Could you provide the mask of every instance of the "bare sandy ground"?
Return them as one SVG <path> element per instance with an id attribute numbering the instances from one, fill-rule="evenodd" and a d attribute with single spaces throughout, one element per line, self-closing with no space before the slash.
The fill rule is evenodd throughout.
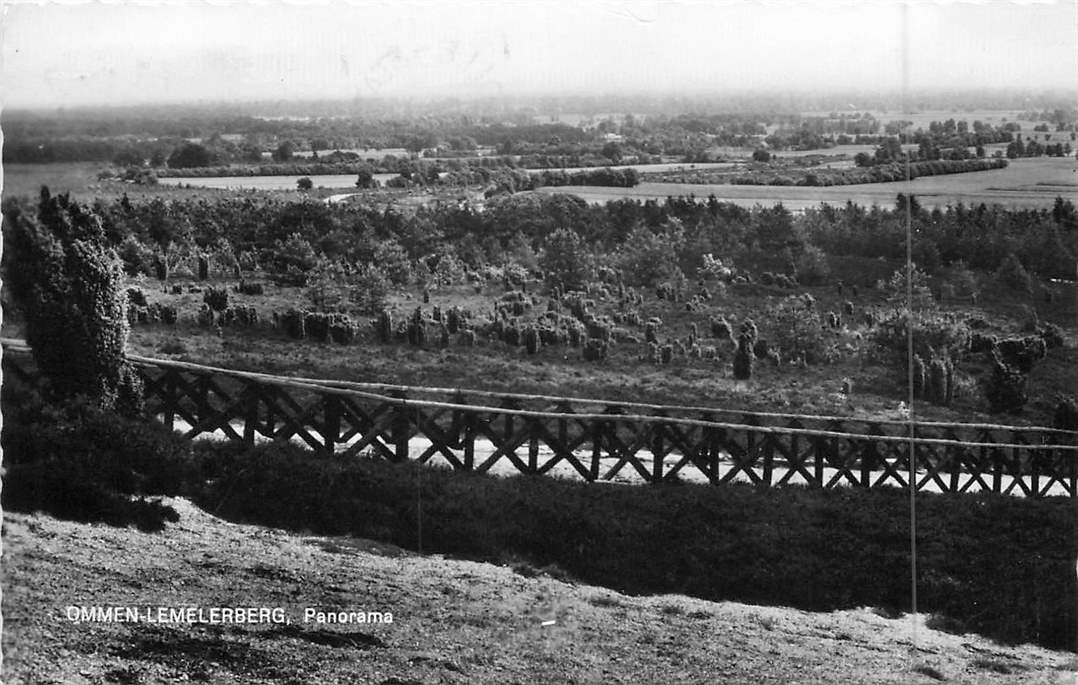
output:
<path id="1" fill-rule="evenodd" d="M 828 613 L 712 602 L 680 596 L 629 597 L 605 589 L 564 582 L 521 565 L 512 567 L 420 555 L 366 540 L 318 537 L 220 521 L 183 500 L 169 500 L 181 517 L 158 534 L 61 521 L 40 515 L 5 514 L 3 543 L 4 683 L 380 683 L 873 683 L 1078 683 L 1078 655 L 1030 646 L 1001 646 L 976 635 L 953 635 L 927 628 L 925 616 L 883 617 L 869 608 Z M 280 609 L 274 616 L 288 622 L 251 625 L 204 623 L 80 622 L 68 620 L 82 608 L 116 605 L 155 615 L 157 608 L 201 608 L 207 621 L 214 606 Z M 304 623 L 306 608 L 328 612 L 391 612 L 392 623 L 332 624 Z"/>

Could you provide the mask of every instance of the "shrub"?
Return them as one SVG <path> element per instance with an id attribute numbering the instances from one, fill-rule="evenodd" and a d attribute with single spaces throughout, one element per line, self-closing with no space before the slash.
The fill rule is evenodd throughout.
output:
<path id="1" fill-rule="evenodd" d="M 912 383 L 912 388 L 914 397 L 924 399 L 929 380 L 928 375 L 928 368 L 923 359 L 918 353 L 913 356 Z"/>
<path id="2" fill-rule="evenodd" d="M 209 327 L 214 325 L 214 312 L 204 303 L 197 312 L 196 315 L 196 323 L 203 327 Z"/>
<path id="3" fill-rule="evenodd" d="M 681 251 L 684 244 L 684 232 L 679 222 L 675 218 L 666 222 L 659 233 L 654 232 L 648 227 L 640 225 L 633 228 L 620 246 L 615 257 L 619 268 L 625 276 L 626 284 L 637 286 L 655 286 L 665 281 L 671 282 L 677 291 L 676 283 L 685 280 L 678 266 L 677 256 Z"/>
<path id="4" fill-rule="evenodd" d="M 141 289 L 137 288 L 128 288 L 126 293 L 130 307 L 130 305 L 145 307 L 148 305 L 145 295 Z"/>
<path id="5" fill-rule="evenodd" d="M 328 342 L 329 338 L 330 320 L 329 315 L 321 312 L 304 312 L 303 316 L 305 333 L 307 337 L 318 342 Z"/>
<path id="6" fill-rule="evenodd" d="M 998 353 L 998 357 L 1009 366 L 1012 366 L 1021 373 L 1029 373 L 1036 362 L 1044 359 L 1047 353 L 1047 346 L 1043 338 L 1036 336 L 1026 336 L 1021 338 L 1013 338 L 1001 340 L 997 343 L 995 349 Z"/>
<path id="7" fill-rule="evenodd" d="M 454 307 L 446 312 L 446 324 L 449 334 L 455 334 L 462 328 L 461 323 L 462 316 L 459 307 Z"/>
<path id="8" fill-rule="evenodd" d="M 305 313 L 299 310 L 294 309 L 290 309 L 280 317 L 280 323 L 282 328 L 289 337 L 295 339 L 303 339 L 307 337 Z"/>
<path id="9" fill-rule="evenodd" d="M 734 356 L 733 365 L 733 373 L 735 378 L 741 380 L 747 380 L 751 378 L 754 364 L 754 355 L 752 350 L 753 340 L 747 333 L 743 332 L 739 337 L 737 349 Z"/>
<path id="10" fill-rule="evenodd" d="M 1013 253 L 1009 253 L 1004 259 L 996 271 L 996 277 L 1004 284 L 1012 290 L 1028 293 L 1032 291 L 1032 279 L 1022 264 L 1019 258 Z"/>
<path id="11" fill-rule="evenodd" d="M 527 353 L 533 355 L 538 353 L 540 345 L 540 338 L 538 330 L 533 326 L 529 326 L 524 332 L 524 343 Z"/>
<path id="12" fill-rule="evenodd" d="M 788 296 L 768 309 L 767 316 L 774 334 L 776 345 L 786 358 L 803 358 L 807 364 L 816 364 L 822 362 L 826 356 L 828 347 L 819 313 L 812 307 L 806 306 L 806 299 L 798 296 Z"/>
<path id="13" fill-rule="evenodd" d="M 1064 347 L 1065 341 L 1062 329 L 1057 325 L 1048 322 L 1040 329 L 1039 334 L 1045 344 L 1047 349 L 1052 349 Z"/>
<path id="14" fill-rule="evenodd" d="M 582 326 L 579 322 L 570 322 L 567 329 L 569 342 L 570 346 L 575 347 L 580 347 L 584 339 L 584 333 Z"/>
<path id="15" fill-rule="evenodd" d="M 388 310 L 382 309 L 379 314 L 376 324 L 376 330 L 377 338 L 381 343 L 386 344 L 392 342 L 394 328 L 391 314 Z"/>
<path id="16" fill-rule="evenodd" d="M 947 282 L 953 289 L 956 296 L 962 297 L 970 299 L 975 299 L 979 293 L 979 289 L 976 276 L 969 268 L 964 261 L 957 261 L 948 268 Z"/>
<path id="17" fill-rule="evenodd" d="M 710 326 L 711 336 L 720 340 L 733 340 L 733 330 L 731 324 L 726 320 L 724 316 L 710 319 Z"/>
<path id="18" fill-rule="evenodd" d="M 246 282 L 241 280 L 237 287 L 237 291 L 241 294 L 255 296 L 264 294 L 264 287 L 262 283 L 258 282 Z"/>
<path id="19" fill-rule="evenodd" d="M 358 328 L 351 318 L 344 314 L 337 313 L 329 315 L 329 336 L 332 341 L 339 344 L 348 344 L 354 341 L 358 331 Z"/>
<path id="20" fill-rule="evenodd" d="M 130 496 L 181 495 L 195 475 L 190 443 L 156 422 L 128 418 L 90 403 L 78 401 L 50 405 L 31 395 L 11 404 L 19 408 L 6 411 L 3 432 L 5 474 L 2 503 L 5 509 L 28 512 L 43 511 L 67 519 L 125 525 L 133 523 L 143 530 L 161 530 L 165 521 L 179 519 L 174 510 L 143 499 L 131 501 Z"/>
<path id="21" fill-rule="evenodd" d="M 1059 396 L 1057 399 L 1057 405 L 1053 417 L 1053 426 L 1060 429 L 1078 431 L 1078 401 L 1072 396 Z"/>
<path id="22" fill-rule="evenodd" d="M 518 326 L 515 319 L 503 328 L 502 338 L 504 342 L 511 347 L 519 347 L 522 343 L 522 331 Z"/>
<path id="23" fill-rule="evenodd" d="M 178 318 L 177 306 L 170 304 L 158 304 L 159 319 L 166 324 L 172 325 L 176 323 Z"/>
<path id="24" fill-rule="evenodd" d="M 585 361 L 601 361 L 606 359 L 608 352 L 608 343 L 602 340 L 593 338 L 589 338 L 584 345 L 583 352 L 583 357 Z"/>
<path id="25" fill-rule="evenodd" d="M 128 296 L 123 289 L 123 270 L 117 254 L 106 245 L 100 217 L 63 195 L 54 198 L 43 186 L 36 219 L 22 214 L 16 205 L 3 212 L 7 231 L 4 239 L 5 283 L 26 319 L 26 337 L 37 364 L 54 394 L 65 399 L 83 394 L 104 407 L 135 414 L 141 406 L 141 382 L 124 357 L 130 327 L 127 318 Z"/>
<path id="26" fill-rule="evenodd" d="M 645 341 L 649 343 L 658 343 L 657 332 L 658 324 L 652 321 L 648 321 L 645 326 Z"/>
<path id="27" fill-rule="evenodd" d="M 897 269 L 888 281 L 882 285 L 887 302 L 906 309 L 911 307 L 915 310 L 931 310 L 936 308 L 937 304 L 929 286 L 929 277 L 925 272 L 916 268 L 912 268 L 912 301 L 907 302 L 909 294 L 907 290 L 907 274 L 905 269 Z"/>
<path id="28" fill-rule="evenodd" d="M 154 255 L 151 249 L 143 245 L 134 235 L 126 237 L 117 250 L 123 265 L 123 269 L 126 275 L 133 277 L 143 274 L 148 275 L 154 275 Z"/>
<path id="29" fill-rule="evenodd" d="M 913 326 L 913 342 L 914 352 L 924 358 L 930 358 L 936 353 L 958 360 L 970 351 L 971 343 L 971 333 L 966 323 L 952 316 L 931 312 L 919 312 L 913 315 L 905 308 L 898 310 L 879 322 L 872 334 L 872 340 L 879 349 L 892 354 L 905 354 L 908 344 L 908 327 Z"/>
<path id="30" fill-rule="evenodd" d="M 830 277 L 831 272 L 827 256 L 821 249 L 813 245 L 808 245 L 796 259 L 796 278 L 798 282 L 808 285 L 818 285 L 827 281 Z"/>
<path id="31" fill-rule="evenodd" d="M 985 334 L 978 332 L 973 332 L 971 336 L 970 349 L 970 353 L 989 353 L 999 342 L 997 337 L 993 335 Z"/>
<path id="32" fill-rule="evenodd" d="M 400 286 L 409 284 L 413 277 L 413 267 L 406 251 L 397 241 L 390 239 L 380 241 L 376 247 L 371 265 L 375 267 L 394 285 Z"/>
<path id="33" fill-rule="evenodd" d="M 663 364 L 668 364 L 672 363 L 674 352 L 674 348 L 672 344 L 665 344 L 658 348 L 659 358 L 659 362 Z"/>
<path id="34" fill-rule="evenodd" d="M 948 407 L 952 402 L 954 390 L 954 364 L 949 358 L 936 356 L 932 359 L 928 366 L 923 392 L 924 398 L 935 404 Z"/>
<path id="35" fill-rule="evenodd" d="M 985 393 L 992 413 L 999 413 L 1020 414 L 1028 398 L 1026 390 L 1026 376 L 1015 368 L 1007 364 L 1000 356 L 997 349 L 992 351 L 993 371 L 986 384 Z"/>
<path id="36" fill-rule="evenodd" d="M 748 336 L 750 345 L 755 343 L 758 337 L 758 329 L 755 323 L 752 319 L 746 319 L 742 324 L 740 330 L 740 336 Z"/>
<path id="37" fill-rule="evenodd" d="M 209 287 L 204 292 L 203 300 L 214 312 L 223 312 L 228 306 L 228 301 L 229 297 L 228 290 L 224 288 L 219 288 Z"/>
<path id="38" fill-rule="evenodd" d="M 581 581 L 633 595 L 681 593 L 709 600 L 780 604 L 817 612 L 864 605 L 903 611 L 908 605 L 908 578 L 900 571 L 908 561 L 896 541 L 908 535 L 909 511 L 906 493 L 894 488 L 762 488 L 741 484 L 640 488 L 605 488 L 553 478 L 506 478 L 436 469 L 424 471 L 421 492 L 416 487 L 416 465 L 334 457 L 313 459 L 310 452 L 284 443 L 249 449 L 207 443 L 199 446 L 209 463 L 222 464 L 222 473 L 207 485 L 198 505 L 229 520 L 243 520 L 321 535 L 354 535 L 415 549 L 419 542 L 415 498 L 422 497 L 422 548 L 434 553 L 495 561 L 510 554 L 527 559 L 537 568 L 556 563 Z M 918 499 L 918 528 L 927 532 L 919 563 L 923 610 L 963 623 L 963 629 L 1017 644 L 1035 641 L 1065 649 L 1075 644 L 1075 606 L 1059 599 L 1073 592 L 1074 551 L 1069 547 L 1074 505 L 1062 498 L 1029 498 L 968 494 L 960 497 L 926 494 Z M 669 549 L 686 549 L 676 574 L 669 573 Z M 722 522 L 753 521 L 755 525 L 723 525 L 721 534 L 701 535 L 699 531 Z M 809 567 L 832 569 L 826 574 L 804 573 Z M 820 521 L 845 523 L 822 527 Z"/>
<path id="39" fill-rule="evenodd" d="M 221 313 L 220 320 L 223 325 L 238 325 L 244 327 L 252 327 L 257 326 L 259 319 L 257 311 L 254 306 L 240 305 L 233 305 Z"/>
<path id="40" fill-rule="evenodd" d="M 421 307 L 417 307 L 409 321 L 407 328 L 407 338 L 410 345 L 423 347 L 426 343 L 426 327 L 423 319 Z"/>

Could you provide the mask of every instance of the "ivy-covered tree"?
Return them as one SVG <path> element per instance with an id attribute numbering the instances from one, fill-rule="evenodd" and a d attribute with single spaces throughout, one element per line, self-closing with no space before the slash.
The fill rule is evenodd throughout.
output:
<path id="1" fill-rule="evenodd" d="M 128 298 L 124 287 L 122 263 L 115 251 L 107 246 L 100 218 L 65 195 L 53 196 L 43 186 L 36 218 L 12 207 L 5 210 L 4 282 L 25 317 L 27 338 L 37 364 L 48 383 L 48 391 L 59 400 L 81 396 L 104 408 L 133 414 L 140 408 L 141 383 L 124 355 L 129 331 L 127 316 Z"/>

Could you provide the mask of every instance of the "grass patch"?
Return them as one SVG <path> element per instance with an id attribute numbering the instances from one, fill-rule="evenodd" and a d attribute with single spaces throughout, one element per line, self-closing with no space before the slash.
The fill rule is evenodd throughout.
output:
<path id="1" fill-rule="evenodd" d="M 500 478 L 430 469 L 417 484 L 414 465 L 319 456 L 293 446 L 275 445 L 246 450 L 238 446 L 201 444 L 197 448 L 211 481 L 194 495 L 202 506 L 226 518 L 324 534 L 348 534 L 381 540 L 409 549 L 418 549 L 416 499 L 422 498 L 422 550 L 496 562 L 510 557 L 526 561 L 528 573 L 555 566 L 576 579 L 628 594 L 680 593 L 703 598 L 826 611 L 873 605 L 891 613 L 909 610 L 908 498 L 899 490 L 812 490 L 796 487 L 765 490 L 746 485 L 606 487 L 546 478 Z M 1074 509 L 1069 500 L 1029 500 L 988 495 L 921 495 L 918 501 L 920 610 L 941 615 L 956 629 L 976 631 L 1005 642 L 1034 642 L 1054 648 L 1072 648 L 1076 634 L 1074 606 L 1058 598 L 1074 596 Z"/>

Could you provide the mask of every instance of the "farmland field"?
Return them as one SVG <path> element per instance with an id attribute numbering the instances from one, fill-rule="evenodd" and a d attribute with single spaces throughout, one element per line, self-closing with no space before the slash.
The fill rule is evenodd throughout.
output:
<path id="1" fill-rule="evenodd" d="M 40 164 L 3 164 L 2 191 L 4 197 L 33 196 L 39 192 L 41 186 L 45 185 L 60 192 L 86 193 L 95 194 L 104 192 L 107 184 L 97 180 L 97 174 L 105 165 L 92 162 L 74 162 L 72 163 Z"/>
<path id="2" fill-rule="evenodd" d="M 1078 162 L 1068 158 L 1034 158 L 1012 160 L 1006 169 L 918 178 L 909 183 L 896 182 L 825 187 L 755 186 L 655 183 L 642 183 L 632 188 L 584 187 L 541 189 L 535 192 L 551 193 L 568 192 L 594 204 L 624 198 L 643 200 L 692 195 L 702 198 L 714 194 L 719 200 L 745 206 L 781 204 L 792 210 L 801 210 L 824 203 L 837 204 L 892 205 L 898 193 L 914 193 L 924 207 L 933 208 L 959 204 L 998 204 L 1022 209 L 1050 208 L 1058 195 L 1071 200 L 1078 198 Z"/>

